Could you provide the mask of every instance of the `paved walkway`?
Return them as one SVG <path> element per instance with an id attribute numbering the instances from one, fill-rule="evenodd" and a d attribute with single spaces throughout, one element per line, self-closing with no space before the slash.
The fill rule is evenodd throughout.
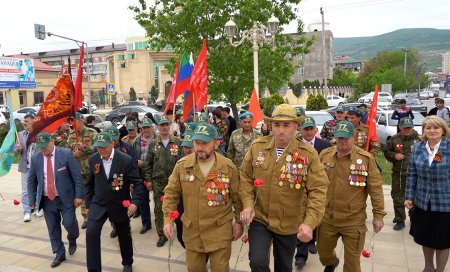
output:
<path id="1" fill-rule="evenodd" d="M 31 222 L 23 223 L 22 207 L 13 205 L 13 199 L 20 200 L 20 175 L 17 171 L 17 165 L 13 165 L 10 174 L 0 178 L 0 192 L 5 200 L 0 200 L 0 272 L 7 272 L 60 271 L 69 272 L 86 271 L 85 231 L 81 230 L 77 252 L 72 256 L 67 255 L 67 260 L 58 267 L 53 269 L 49 267 L 54 257 L 51 252 L 50 245 L 44 219 L 33 217 Z M 391 272 L 418 272 L 423 270 L 423 259 L 420 246 L 415 244 L 408 233 L 409 227 L 409 221 L 405 230 L 397 232 L 392 229 L 393 210 L 390 194 L 390 187 L 384 187 L 386 209 L 388 213 L 383 231 L 376 235 L 374 240 L 375 248 L 373 257 L 367 259 L 361 257 L 362 271 Z M 167 266 L 168 244 L 160 249 L 155 246 L 157 238 L 156 231 L 153 229 L 143 235 L 139 234 L 141 226 L 140 218 L 132 220 L 132 232 L 135 249 L 135 255 L 134 271 L 139 272 L 149 271 L 156 272 L 169 271 Z M 111 228 L 106 222 L 102 236 L 102 259 L 104 271 L 120 272 L 122 267 L 117 239 L 108 238 Z M 175 240 L 172 254 L 171 271 L 176 272 L 186 271 L 184 250 Z M 248 245 L 246 244 L 241 252 L 238 264 L 238 271 L 250 271 L 248 264 Z M 303 271 L 323 271 L 317 255 L 311 255 Z M 230 265 L 233 269 L 241 243 L 241 241 L 233 242 L 233 248 Z M 343 250 L 342 243 L 338 242 L 337 255 L 343 260 Z M 370 230 L 366 236 L 366 249 L 372 234 Z M 371 231 L 370 204 L 367 210 L 369 214 L 368 227 Z M 66 233 L 63 230 L 63 237 L 67 248 Z M 342 272 L 342 261 L 336 271 Z M 80 222 L 82 219 L 79 211 L 76 212 Z"/>

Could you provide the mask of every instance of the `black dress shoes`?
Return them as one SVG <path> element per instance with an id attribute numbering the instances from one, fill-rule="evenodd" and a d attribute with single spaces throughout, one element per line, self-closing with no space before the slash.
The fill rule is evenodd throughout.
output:
<path id="1" fill-rule="evenodd" d="M 115 228 L 113 228 L 110 234 L 110 238 L 114 238 L 118 236 L 117 232 Z"/>
<path id="2" fill-rule="evenodd" d="M 399 230 L 403 230 L 401 229 L 405 228 L 405 222 L 403 221 L 399 221 L 394 225 L 393 229 L 398 231 Z"/>
<path id="3" fill-rule="evenodd" d="M 335 262 L 331 265 L 326 266 L 324 270 L 324 272 L 334 272 L 336 267 L 339 265 L 339 260 L 340 259 L 336 258 Z"/>
<path id="4" fill-rule="evenodd" d="M 145 227 L 144 225 L 140 231 L 140 234 L 144 234 L 145 233 L 152 228 L 151 225 L 146 225 Z"/>
<path id="5" fill-rule="evenodd" d="M 159 237 L 159 238 L 156 244 L 157 247 L 161 247 L 165 245 L 164 244 L 169 240 L 164 236 L 163 236 Z"/>
<path id="6" fill-rule="evenodd" d="M 57 255 L 51 264 L 52 269 L 53 268 L 59 266 L 65 259 L 66 261 L 66 257 L 64 252 L 63 254 L 59 255 Z"/>
<path id="7" fill-rule="evenodd" d="M 68 249 L 69 255 L 73 255 L 75 252 L 77 248 L 77 244 L 75 240 L 74 242 L 69 242 L 69 247 Z"/>
<path id="8" fill-rule="evenodd" d="M 81 224 L 81 229 L 86 229 L 87 227 L 87 220 L 88 219 L 84 220 L 82 226 Z"/>
<path id="9" fill-rule="evenodd" d="M 295 260 L 295 266 L 299 268 L 303 268 L 304 267 L 306 263 L 306 259 L 303 257 L 297 257 Z"/>
<path id="10" fill-rule="evenodd" d="M 132 265 L 125 265 L 123 268 L 123 272 L 132 272 Z"/>
<path id="11" fill-rule="evenodd" d="M 317 254 L 317 248 L 315 244 L 316 243 L 311 243 L 313 244 L 308 245 L 308 249 L 309 253 L 313 254 Z"/>

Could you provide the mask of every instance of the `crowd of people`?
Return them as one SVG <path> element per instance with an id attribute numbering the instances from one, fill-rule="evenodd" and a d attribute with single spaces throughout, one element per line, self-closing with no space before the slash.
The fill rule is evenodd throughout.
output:
<path id="1" fill-rule="evenodd" d="M 210 113 L 200 113 L 188 120 L 183 120 L 181 115 L 172 113 L 154 117 L 148 113 L 141 121 L 136 113 L 127 113 L 125 126 L 119 128 L 112 126 L 98 132 L 90 119 L 78 113 L 51 135 L 45 132 L 38 134 L 35 142 L 27 146 L 27 139 L 34 117 L 28 114 L 24 119 L 24 129 L 20 134 L 14 151 L 20 155 L 19 168 L 21 175 L 24 222 L 30 222 L 32 215 L 45 218 L 54 259 L 50 267 L 58 267 L 66 258 L 66 251 L 62 237 L 61 221 L 67 232 L 69 256 L 76 252 L 80 229 L 86 229 L 86 258 L 88 271 L 102 271 L 100 235 L 104 224 L 108 218 L 112 225 L 111 238 L 118 237 L 124 272 L 132 271 L 133 249 L 129 217 L 141 217 L 143 235 L 154 227 L 158 235 L 156 246 L 161 247 L 176 236 L 186 251 L 187 271 L 207 271 L 208 261 L 211 271 L 229 271 L 232 242 L 248 236 L 250 267 L 252 271 L 269 271 L 272 247 L 275 272 L 292 271 L 293 266 L 305 267 L 309 254 L 318 254 L 325 272 L 333 272 L 340 263 L 335 250 L 339 237 L 344 245 L 343 272 L 361 271 L 360 258 L 365 241 L 367 200 L 370 195 L 373 217 L 372 226 L 375 233 L 381 231 L 386 215 L 380 170 L 375 158 L 381 151 L 380 143 L 368 138 L 369 127 L 363 122 L 367 115 L 367 107 L 337 107 L 335 119 L 327 122 L 319 132 L 313 118 L 287 104 L 277 106 L 259 129 L 253 128 L 253 114 L 245 111 L 234 120 L 228 108 L 217 107 Z M 415 131 L 411 115 L 403 107 L 398 113 L 399 133 L 391 138 L 384 149 L 385 158 L 393 163 L 391 195 L 394 203 L 394 231 L 405 228 L 406 215 L 405 207 L 409 209 L 411 224 L 410 232 L 416 243 L 422 246 L 425 262 L 424 271 L 444 271 L 449 256 L 450 240 L 446 227 L 450 221 L 450 129 L 440 114 L 424 118 L 422 136 Z M 75 213 L 78 206 L 84 221 L 79 225 Z M 154 202 L 153 225 L 150 207 L 151 198 Z"/>

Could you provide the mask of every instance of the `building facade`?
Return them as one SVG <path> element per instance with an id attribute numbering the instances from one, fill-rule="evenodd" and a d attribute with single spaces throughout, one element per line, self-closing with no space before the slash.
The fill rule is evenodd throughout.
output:
<path id="1" fill-rule="evenodd" d="M 442 73 L 446 74 L 450 74 L 450 48 L 446 53 L 442 54 Z"/>

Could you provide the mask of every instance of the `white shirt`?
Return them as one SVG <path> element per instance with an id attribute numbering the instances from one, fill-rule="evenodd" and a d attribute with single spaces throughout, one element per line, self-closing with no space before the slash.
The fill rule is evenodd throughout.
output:
<path id="1" fill-rule="evenodd" d="M 43 163 L 44 171 L 44 190 L 43 194 L 44 196 L 48 196 L 47 187 L 48 189 L 47 180 L 47 156 L 44 155 L 44 165 Z M 57 196 L 59 195 L 56 188 L 56 182 L 55 184 L 56 179 L 55 170 L 55 151 L 56 149 L 55 146 L 51 154 L 51 158 L 53 173 L 53 179 L 55 191 L 55 195 Z"/>
<path id="2" fill-rule="evenodd" d="M 434 146 L 434 150 L 431 150 L 430 145 L 429 147 L 429 143 L 427 140 L 426 147 L 426 148 L 428 152 L 428 157 L 429 165 L 430 167 L 432 163 L 436 154 L 438 151 L 441 141 L 440 141 Z"/>
<path id="3" fill-rule="evenodd" d="M 113 148 L 110 156 L 108 160 L 106 160 L 102 157 L 103 166 L 105 171 L 106 177 L 109 178 L 109 175 L 113 159 L 115 150 L 113 149 L 115 148 Z"/>
<path id="4" fill-rule="evenodd" d="M 308 141 L 303 138 L 304 139 L 302 139 L 304 143 L 311 145 L 313 147 L 314 147 L 315 139 L 315 137 L 313 137 L 311 141 Z"/>

